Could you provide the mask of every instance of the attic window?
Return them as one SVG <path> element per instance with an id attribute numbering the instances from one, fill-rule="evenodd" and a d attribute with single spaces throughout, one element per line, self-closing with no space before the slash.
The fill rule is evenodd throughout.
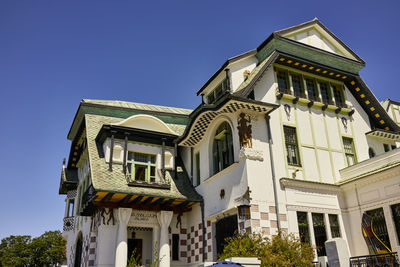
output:
<path id="1" fill-rule="evenodd" d="M 129 152 L 128 155 L 127 168 L 128 166 L 128 173 L 130 174 L 131 180 L 137 181 L 150 182 L 155 182 L 156 178 L 156 155 L 134 152 Z"/>
<path id="2" fill-rule="evenodd" d="M 227 89 L 227 81 L 225 78 L 207 97 L 208 104 L 211 104 L 220 98 L 224 93 Z"/>

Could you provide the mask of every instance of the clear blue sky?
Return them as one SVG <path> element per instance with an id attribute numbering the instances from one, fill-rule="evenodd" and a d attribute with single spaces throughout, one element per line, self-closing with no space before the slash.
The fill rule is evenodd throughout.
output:
<path id="1" fill-rule="evenodd" d="M 226 59 L 257 47 L 271 32 L 307 21 L 317 17 L 331 30 L 366 61 L 368 66 L 360 73 L 380 101 L 389 98 L 400 100 L 399 85 L 400 70 L 399 65 L 400 21 L 399 17 L 400 1 L 330 1 L 328 6 L 326 1 L 205 1 L 116 1 L 90 0 L 82 1 L 2 0 L 0 4 L 0 104 L 1 120 L 0 141 L 0 238 L 14 234 L 28 234 L 36 236 L 47 230 L 61 229 L 64 210 L 64 196 L 58 195 L 62 159 L 68 156 L 70 144 L 66 137 L 81 98 L 112 99 L 193 108 L 199 104 L 200 100 L 195 93 Z"/>

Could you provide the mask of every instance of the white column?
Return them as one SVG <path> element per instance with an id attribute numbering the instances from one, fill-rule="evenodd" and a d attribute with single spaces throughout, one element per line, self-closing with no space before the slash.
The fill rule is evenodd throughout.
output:
<path id="1" fill-rule="evenodd" d="M 170 267 L 170 250 L 168 234 L 168 228 L 170 223 L 172 219 L 173 213 L 172 211 L 161 211 L 157 213 L 157 218 L 159 223 L 161 227 L 160 231 L 159 246 L 159 267 Z"/>
<path id="2" fill-rule="evenodd" d="M 325 229 L 326 229 L 327 239 L 328 240 L 332 239 L 332 235 L 330 225 L 329 219 L 329 215 L 328 213 L 324 213 Z"/>
<path id="3" fill-rule="evenodd" d="M 153 262 L 157 260 L 158 260 L 159 247 L 160 229 L 158 226 L 154 226 L 152 232 L 152 258 Z M 157 259 L 156 257 L 157 255 Z"/>
<path id="4" fill-rule="evenodd" d="M 132 208 L 119 208 L 118 211 L 118 217 L 119 221 L 117 239 L 117 244 L 115 258 L 115 267 L 126 267 L 127 263 L 128 250 L 127 241 L 127 225 L 130 218 L 132 212 Z"/>
<path id="5" fill-rule="evenodd" d="M 307 218 L 309 229 L 310 239 L 311 245 L 314 249 L 313 248 L 314 254 L 314 260 L 317 260 L 317 254 L 316 247 L 315 236 L 314 232 L 312 216 L 311 212 L 307 212 Z"/>

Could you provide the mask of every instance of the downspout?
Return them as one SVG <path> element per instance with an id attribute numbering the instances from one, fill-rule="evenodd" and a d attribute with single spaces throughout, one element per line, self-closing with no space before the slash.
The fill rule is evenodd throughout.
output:
<path id="1" fill-rule="evenodd" d="M 280 218 L 279 207 L 277 191 L 277 187 L 275 177 L 274 161 L 273 157 L 272 144 L 272 138 L 270 124 L 270 117 L 268 113 L 265 116 L 267 130 L 269 149 L 270 158 L 271 172 L 274 194 L 274 199 L 276 212 L 277 220 L 278 231 L 280 232 L 281 230 L 281 223 Z"/>
<path id="2" fill-rule="evenodd" d="M 202 256 L 203 262 L 205 261 L 206 243 L 206 229 L 205 222 L 204 205 L 204 201 L 203 199 L 200 203 L 201 209 L 201 213 L 202 229 L 202 233 L 203 237 L 202 242 Z"/>

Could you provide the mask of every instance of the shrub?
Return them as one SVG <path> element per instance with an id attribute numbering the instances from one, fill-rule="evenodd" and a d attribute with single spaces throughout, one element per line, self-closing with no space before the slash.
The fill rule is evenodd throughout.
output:
<path id="1" fill-rule="evenodd" d="M 232 257 L 258 257 L 261 261 L 261 267 L 272 266 L 312 266 L 313 256 L 313 251 L 310 245 L 305 243 L 301 243 L 300 240 L 291 235 L 285 235 L 281 233 L 271 239 L 263 237 L 259 234 L 250 234 L 246 233 L 246 234 L 237 235 L 231 238 L 227 238 L 227 244 L 224 249 L 223 253 L 219 256 L 219 260 L 221 260 Z"/>

